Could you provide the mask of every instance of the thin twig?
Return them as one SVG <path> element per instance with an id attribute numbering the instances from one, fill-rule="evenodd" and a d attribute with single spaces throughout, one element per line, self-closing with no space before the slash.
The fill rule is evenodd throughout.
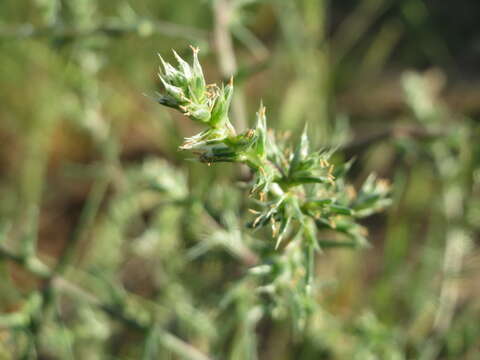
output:
<path id="1" fill-rule="evenodd" d="M 64 249 L 55 268 L 55 273 L 62 273 L 67 264 L 69 264 L 77 249 L 79 244 L 81 243 L 87 234 L 97 214 L 102 200 L 109 184 L 109 179 L 103 174 L 102 177 L 95 182 L 80 216 L 79 222 L 72 234 L 70 239 Z"/>
<path id="2" fill-rule="evenodd" d="M 236 74 L 238 67 L 234 49 L 230 28 L 230 22 L 232 14 L 232 4 L 227 0 L 218 0 L 213 3 L 214 21 L 214 43 L 221 73 L 224 78 L 229 78 Z M 241 131 L 247 128 L 245 105 L 245 99 L 242 91 L 237 90 L 237 94 L 232 103 L 232 108 L 233 122 L 236 128 Z"/>
<path id="3" fill-rule="evenodd" d="M 234 248 L 234 254 L 245 266 L 251 267 L 259 264 L 260 262 L 258 255 L 242 242 L 240 242 L 238 248 Z M 211 227 L 215 227 L 220 228 L 224 230 L 228 230 L 228 228 L 217 219 L 214 215 L 210 207 L 204 204 L 200 204 L 203 206 L 203 214 L 205 215 L 205 219 L 209 222 Z"/>
<path id="4" fill-rule="evenodd" d="M 167 36 L 184 38 L 195 41 L 204 41 L 207 37 L 207 33 L 203 30 L 162 21 L 154 21 L 145 19 L 132 24 L 104 24 L 91 28 L 82 29 L 73 27 L 60 26 L 36 27 L 31 24 L 25 24 L 10 26 L 0 26 L 0 38 L 23 39 L 27 38 L 50 37 L 55 37 L 63 39 L 68 39 L 93 36 L 97 35 L 116 36 L 122 36 L 136 33 L 142 36 L 148 36 L 156 34 L 161 34 Z"/>
<path id="5" fill-rule="evenodd" d="M 422 127 L 414 126 L 393 126 L 368 135 L 364 137 L 354 140 L 340 147 L 340 150 L 347 152 L 357 152 L 367 148 L 376 143 L 387 140 L 395 139 L 408 138 L 420 140 L 424 140 L 446 135 L 446 132 L 440 132 L 442 131 L 433 132 Z"/>

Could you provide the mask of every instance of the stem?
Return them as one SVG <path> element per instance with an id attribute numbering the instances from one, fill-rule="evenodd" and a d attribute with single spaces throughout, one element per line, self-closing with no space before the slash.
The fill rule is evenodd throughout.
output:
<path id="1" fill-rule="evenodd" d="M 251 267 L 259 264 L 260 260 L 257 254 L 250 249 L 249 247 L 242 243 L 238 243 L 238 247 L 232 247 L 231 249 L 233 254 L 246 266 Z M 212 227 L 222 228 L 223 229 L 227 229 L 220 221 L 216 219 L 211 210 L 208 206 L 200 202 L 198 203 L 203 209 L 203 214 L 205 214 L 206 220 L 210 223 Z"/>
<path id="2" fill-rule="evenodd" d="M 112 176 L 109 170 L 115 167 L 118 160 L 118 155 L 116 150 L 116 146 L 113 134 L 109 134 L 107 141 L 102 144 L 102 148 L 105 172 L 95 181 L 80 215 L 79 221 L 63 251 L 55 268 L 55 273 L 62 274 L 66 265 L 70 263 L 78 247 L 85 238 L 94 221 L 99 209 Z"/>
<path id="3" fill-rule="evenodd" d="M 136 33 L 142 36 L 148 36 L 156 34 L 160 34 L 172 37 L 180 37 L 195 41 L 204 41 L 207 37 L 206 31 L 199 29 L 180 25 L 163 21 L 153 21 L 145 19 L 141 19 L 133 24 L 103 24 L 92 28 L 82 29 L 72 27 L 58 26 L 36 27 L 31 24 L 24 24 L 12 26 L 0 26 L 0 37 L 10 39 L 20 39 L 46 37 L 57 37 L 66 39 L 86 37 L 100 35 L 113 36 L 123 36 Z"/>
<path id="4" fill-rule="evenodd" d="M 229 78 L 237 72 L 237 64 L 230 29 L 230 22 L 232 14 L 232 4 L 227 0 L 216 0 L 213 5 L 214 19 L 214 42 L 216 50 L 217 58 L 219 62 L 221 74 L 224 78 Z M 232 102 L 232 110 L 233 122 L 237 130 L 241 131 L 247 128 L 245 105 L 245 98 L 243 93 L 239 88 Z"/>

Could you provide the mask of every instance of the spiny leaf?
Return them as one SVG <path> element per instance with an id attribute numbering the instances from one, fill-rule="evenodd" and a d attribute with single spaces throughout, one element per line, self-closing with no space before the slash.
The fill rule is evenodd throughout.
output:
<path id="1" fill-rule="evenodd" d="M 192 70 L 189 64 L 180 57 L 175 50 L 172 49 L 172 51 L 175 57 L 181 68 L 183 74 L 187 80 L 188 81 L 190 81 L 192 79 L 193 75 Z"/>

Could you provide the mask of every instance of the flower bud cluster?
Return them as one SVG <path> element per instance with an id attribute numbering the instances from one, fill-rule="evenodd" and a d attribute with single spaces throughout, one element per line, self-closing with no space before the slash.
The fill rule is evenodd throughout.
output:
<path id="1" fill-rule="evenodd" d="M 365 243 L 365 229 L 356 223 L 356 219 L 381 210 L 388 205 L 388 186 L 383 182 L 379 182 L 373 177 L 369 178 L 358 194 L 347 185 L 343 178 L 351 163 L 346 163 L 335 168 L 329 161 L 333 151 L 310 151 L 306 127 L 297 146 L 292 150 L 287 146 L 276 141 L 274 134 L 267 131 L 265 109 L 262 104 L 256 115 L 256 126 L 240 134 L 236 133 L 228 118 L 229 110 L 233 92 L 233 80 L 224 86 L 206 85 L 202 69 L 198 60 L 198 50 L 193 47 L 193 65 L 189 64 L 174 51 L 178 64 L 176 68 L 161 58 L 162 68 L 159 75 L 165 89 L 165 94 L 159 95 L 158 102 L 162 104 L 176 109 L 193 120 L 205 124 L 207 128 L 199 134 L 186 139 L 180 149 L 188 150 L 197 155 L 199 160 L 206 163 L 225 162 L 237 162 L 247 164 L 254 174 L 251 193 L 259 198 L 258 205 L 260 209 L 251 210 L 257 216 L 249 225 L 253 228 L 259 228 L 270 224 L 278 248 L 284 238 L 303 238 L 310 248 L 318 249 L 321 245 L 317 235 L 317 229 L 328 229 L 344 235 L 356 244 Z"/>
<path id="2" fill-rule="evenodd" d="M 174 51 L 173 52 L 178 64 L 178 69 L 167 62 L 159 55 L 162 65 L 159 73 L 159 77 L 165 89 L 165 94 L 159 94 L 158 102 L 169 107 L 175 108 L 191 119 L 198 122 L 204 123 L 213 128 L 220 128 L 226 125 L 228 121 L 228 112 L 233 92 L 233 84 L 231 82 L 225 86 L 219 87 L 215 85 L 207 85 L 204 78 L 203 71 L 198 60 L 198 48 L 192 48 L 193 52 L 193 64 L 191 65 L 184 60 Z"/>

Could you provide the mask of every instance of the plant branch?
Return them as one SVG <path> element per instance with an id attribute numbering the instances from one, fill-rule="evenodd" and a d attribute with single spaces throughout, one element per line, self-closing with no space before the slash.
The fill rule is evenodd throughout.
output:
<path id="1" fill-rule="evenodd" d="M 54 288 L 75 297 L 80 298 L 95 307 L 103 311 L 112 317 L 128 326 L 141 331 L 148 331 L 152 325 L 150 321 L 146 322 L 126 313 L 119 307 L 105 302 L 77 285 L 70 282 L 60 275 L 55 275 L 53 278 L 54 272 L 36 257 L 28 258 L 11 251 L 4 246 L 0 246 L 0 257 L 14 262 L 22 266 L 36 276 L 42 279 L 50 280 L 49 285 Z M 189 344 L 177 337 L 163 330 L 158 329 L 160 342 L 169 350 L 179 355 L 192 360 L 209 360 L 209 358 Z"/>
<path id="2" fill-rule="evenodd" d="M 0 26 L 0 38 L 9 39 L 20 39 L 46 37 L 55 37 L 67 40 L 69 39 L 101 35 L 112 36 L 123 36 L 131 34 L 137 34 L 143 36 L 149 36 L 157 34 L 173 37 L 179 37 L 194 41 L 206 40 L 207 36 L 205 31 L 164 21 L 156 21 L 146 19 L 130 24 L 103 24 L 90 28 L 80 28 L 64 26 L 58 26 L 36 27 L 31 24 L 25 24 L 9 26 Z"/>
<path id="3" fill-rule="evenodd" d="M 238 72 L 238 67 L 234 49 L 233 42 L 230 30 L 230 23 L 233 9 L 231 3 L 227 0 L 218 0 L 213 3 L 214 21 L 214 42 L 222 76 L 228 79 Z M 243 130 L 247 128 L 247 125 L 245 109 L 245 100 L 243 92 L 238 92 L 236 97 L 232 103 L 232 110 L 234 123 L 238 130 Z"/>
<path id="4" fill-rule="evenodd" d="M 179 65 L 175 67 L 160 58 L 162 65 L 159 75 L 166 91 L 156 99 L 160 104 L 175 109 L 192 120 L 204 125 L 206 129 L 198 134 L 186 139 L 179 149 L 191 151 L 203 163 L 228 162 L 242 164 L 249 167 L 253 175 L 250 185 L 250 195 L 254 198 L 255 209 L 250 209 L 256 217 L 248 226 L 255 229 L 270 226 L 275 240 L 270 247 L 273 257 L 281 263 L 293 263 L 303 275 L 302 281 L 305 296 L 310 296 L 313 283 L 315 251 L 322 247 L 365 245 L 364 230 L 355 220 L 381 210 L 389 204 L 389 188 L 385 181 L 377 181 L 373 175 L 368 178 L 358 193 L 348 190 L 343 177 L 349 169 L 349 162 L 335 167 L 329 163 L 333 150 L 311 151 L 306 127 L 296 147 L 292 148 L 282 139 L 277 141 L 274 133 L 267 128 L 265 107 L 261 104 L 256 116 L 256 125 L 238 134 L 229 117 L 229 110 L 233 95 L 233 80 L 219 86 L 215 84 L 207 85 L 198 57 L 198 49 L 193 48 L 193 64 L 189 63 L 173 52 Z M 260 267 L 262 276 L 271 277 L 272 266 L 261 267 L 269 256 L 250 253 L 238 245 L 233 254 L 251 265 L 257 265 L 251 270 L 255 273 Z M 318 230 L 328 229 L 339 234 L 349 241 L 334 243 L 319 241 Z M 218 22 L 225 25 L 231 10 L 226 1 L 216 1 Z M 285 291 L 274 276 L 264 280 L 280 292 Z M 221 45 L 229 47 L 224 33 L 217 30 Z M 287 277 L 292 277 L 286 282 L 296 286 L 297 281 L 293 277 L 293 269 Z M 215 219 L 204 206 L 204 211 L 215 225 Z M 229 54 L 224 66 L 231 66 L 233 60 Z M 275 253 L 281 246 L 284 251 L 281 256 Z M 304 306 L 303 300 L 294 306 Z M 224 238 L 228 238 L 228 234 L 220 234 Z"/>

